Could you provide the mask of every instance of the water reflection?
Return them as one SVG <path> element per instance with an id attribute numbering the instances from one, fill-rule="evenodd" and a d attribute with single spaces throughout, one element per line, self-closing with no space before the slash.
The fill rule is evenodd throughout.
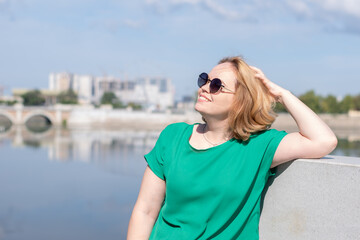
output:
<path id="1" fill-rule="evenodd" d="M 335 155 L 347 156 L 356 157 L 360 157 L 360 140 L 358 137 L 356 138 L 350 136 L 346 139 L 339 139 L 338 141 L 338 145 L 337 147 L 332 154 Z"/>
<path id="2" fill-rule="evenodd" d="M 155 144 L 159 131 L 147 131 L 131 129 L 77 129 L 69 130 L 53 127 L 41 132 L 31 132 L 28 127 L 12 126 L 8 131 L 0 133 L 0 147 L 3 157 L 0 161 L 0 239 L 55 239 L 72 239 L 87 240 L 103 238 L 108 239 L 125 239 L 128 220 L 139 189 L 142 175 L 146 165 L 143 157 Z"/>
<path id="3" fill-rule="evenodd" d="M 52 126 L 51 121 L 47 118 L 43 116 L 39 115 L 36 115 L 27 120 L 25 125 L 28 130 L 35 133 L 40 133 L 48 131 Z"/>
<path id="4" fill-rule="evenodd" d="M 130 152 L 134 152 L 143 153 L 149 151 L 155 144 L 160 131 L 156 130 L 152 131 L 147 130 L 125 129 L 73 129 L 71 130 L 62 128 L 50 127 L 41 130 L 25 127 L 19 126 L 12 126 L 8 131 L 0 133 L 0 139 L 10 139 L 13 146 L 18 147 L 24 146 L 36 148 L 41 147 L 48 149 L 48 154 L 49 160 L 66 161 L 82 161 L 87 162 L 100 160 L 105 155 L 110 154 L 114 155 L 121 154 L 126 154 Z"/>
<path id="5" fill-rule="evenodd" d="M 30 126 L 11 126 L 4 131 L 0 132 L 0 139 L 10 139 L 13 146 L 17 147 L 25 146 L 33 148 L 37 148 L 42 147 L 47 149 L 49 160 L 66 162 L 67 161 L 98 162 L 103 160 L 105 156 L 118 157 L 126 159 L 129 153 L 144 154 L 150 151 L 155 144 L 160 132 L 159 130 L 123 129 L 66 129 L 59 127 L 54 127 L 45 123 L 43 124 L 32 124 Z M 331 154 L 337 155 L 352 156 L 360 157 L 360 134 L 355 131 L 347 132 L 344 131 L 336 133 L 339 141 L 337 148 Z"/>
<path id="6" fill-rule="evenodd" d="M 10 119 L 5 116 L 1 114 L 0 115 L 0 133 L 8 131 L 11 127 L 12 125 L 12 121 L 11 123 Z"/>
<path id="7" fill-rule="evenodd" d="M 105 171 L 120 175 L 130 175 L 137 171 L 138 165 L 134 164 L 134 158 L 139 159 L 146 164 L 142 156 L 150 151 L 155 144 L 160 132 L 159 130 L 150 131 L 148 130 L 124 129 L 68 129 L 51 127 L 42 132 L 32 132 L 29 128 L 21 126 L 14 126 L 8 131 L 0 134 L 0 139 L 10 139 L 12 147 L 43 148 L 47 153 L 47 159 L 51 161 L 70 162 L 68 161 L 90 162 L 96 165 Z"/>

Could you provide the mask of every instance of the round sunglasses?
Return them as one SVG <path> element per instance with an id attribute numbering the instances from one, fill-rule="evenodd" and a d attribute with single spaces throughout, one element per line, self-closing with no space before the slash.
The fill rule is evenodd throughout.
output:
<path id="1" fill-rule="evenodd" d="M 201 73 L 198 78 L 198 84 L 199 88 L 200 88 L 205 85 L 209 82 L 210 82 L 210 87 L 209 85 L 210 93 L 212 93 L 213 94 L 218 92 L 222 88 L 227 90 L 231 93 L 235 93 L 235 92 L 225 87 L 222 82 L 219 78 L 215 78 L 211 80 L 209 78 L 207 73 Z"/>

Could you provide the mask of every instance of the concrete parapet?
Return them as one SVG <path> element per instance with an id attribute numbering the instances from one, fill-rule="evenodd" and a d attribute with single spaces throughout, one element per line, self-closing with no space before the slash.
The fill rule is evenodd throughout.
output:
<path id="1" fill-rule="evenodd" d="M 356 110 L 350 110 L 348 113 L 349 116 L 352 117 L 356 117 L 360 118 L 360 111 Z"/>
<path id="2" fill-rule="evenodd" d="M 152 129 L 162 129 L 169 124 L 176 122 L 189 122 L 187 123 L 201 122 L 201 115 L 195 112 L 191 112 L 183 114 L 173 114 L 169 112 L 155 113 L 150 113 L 145 111 L 113 110 L 108 109 L 104 109 L 86 110 L 79 110 L 73 111 L 68 121 L 68 125 L 70 128 L 87 127 L 100 127 L 129 128 Z"/>
<path id="3" fill-rule="evenodd" d="M 343 157 L 335 156 L 328 156 L 322 159 L 308 160 L 302 159 L 283 164 L 277 167 L 277 174 L 269 182 L 268 188 L 264 190 L 263 206 L 260 221 L 260 239 L 265 240 L 301 240 L 305 239 L 310 240 L 314 239 L 319 240 L 323 239 L 330 240 L 350 240 L 360 239 L 360 158 Z"/>
<path id="4" fill-rule="evenodd" d="M 351 131 L 355 130 L 360 131 L 360 115 L 358 116 L 351 116 L 347 114 L 319 114 L 319 117 L 325 122 L 333 129 L 335 129 L 341 131 Z M 296 123 L 289 113 L 280 113 L 277 117 L 273 125 L 272 125 L 274 128 L 286 130 L 292 130 L 297 129 L 297 127 Z"/>

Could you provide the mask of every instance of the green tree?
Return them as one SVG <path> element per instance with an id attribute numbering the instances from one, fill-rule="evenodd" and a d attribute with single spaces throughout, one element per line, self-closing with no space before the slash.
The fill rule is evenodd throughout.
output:
<path id="1" fill-rule="evenodd" d="M 5 105 L 12 106 L 18 102 L 15 100 L 0 100 L 0 105 Z"/>
<path id="2" fill-rule="evenodd" d="M 339 106 L 339 112 L 342 113 L 346 113 L 350 110 L 355 108 L 354 104 L 354 100 L 352 96 L 351 95 L 347 95 L 340 101 Z"/>
<path id="3" fill-rule="evenodd" d="M 287 112 L 286 108 L 280 103 L 278 102 L 276 102 L 276 104 L 274 108 L 274 111 L 277 113 L 283 112 Z"/>
<path id="4" fill-rule="evenodd" d="M 101 104 L 112 104 L 118 100 L 117 96 L 112 92 L 104 92 L 104 93 L 101 99 Z"/>
<path id="5" fill-rule="evenodd" d="M 12 106 L 16 104 L 17 102 L 17 100 L 9 100 L 11 101 L 6 101 L 6 103 L 8 106 Z"/>
<path id="6" fill-rule="evenodd" d="M 315 94 L 316 93 L 312 90 L 311 90 L 300 96 L 299 95 L 299 99 L 303 102 L 310 108 L 314 111 L 314 112 L 319 113 L 323 112 L 320 104 L 321 100 L 321 97 Z"/>
<path id="7" fill-rule="evenodd" d="M 353 101 L 354 109 L 360 111 L 360 94 L 358 95 L 357 95 L 353 97 Z"/>
<path id="8" fill-rule="evenodd" d="M 326 113 L 339 113 L 340 111 L 340 106 L 338 102 L 336 97 L 332 95 L 328 95 L 326 98 L 322 99 L 321 104 L 322 111 Z"/>
<path id="9" fill-rule="evenodd" d="M 119 100 L 116 101 L 112 104 L 113 108 L 125 108 L 126 106 Z"/>
<path id="10" fill-rule="evenodd" d="M 127 105 L 130 107 L 135 110 L 141 110 L 142 108 L 143 107 L 139 104 L 138 104 L 131 102 Z"/>
<path id="11" fill-rule="evenodd" d="M 78 97 L 76 93 L 71 89 L 69 89 L 69 90 L 61 92 L 57 97 L 59 103 L 64 104 L 77 104 L 78 102 Z"/>
<path id="12" fill-rule="evenodd" d="M 113 92 L 105 92 L 102 97 L 101 100 L 101 104 L 111 104 L 113 108 L 124 108 L 125 106 L 123 104 Z"/>
<path id="13" fill-rule="evenodd" d="M 21 96 L 23 99 L 23 104 L 26 106 L 37 106 L 44 105 L 45 101 L 45 99 L 42 95 L 40 91 L 36 89 L 36 90 L 29 91 L 21 95 Z"/>

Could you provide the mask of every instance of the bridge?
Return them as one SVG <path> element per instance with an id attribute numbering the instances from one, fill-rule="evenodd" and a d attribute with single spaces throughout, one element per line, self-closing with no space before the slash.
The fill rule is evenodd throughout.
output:
<path id="1" fill-rule="evenodd" d="M 10 120 L 13 125 L 22 125 L 26 123 L 30 119 L 36 116 L 41 116 L 48 120 L 51 124 L 56 126 L 61 125 L 68 120 L 69 117 L 72 110 L 72 106 L 62 105 L 58 104 L 53 106 L 24 106 L 21 104 L 16 104 L 13 106 L 0 106 L 0 116 L 4 116 Z"/>

